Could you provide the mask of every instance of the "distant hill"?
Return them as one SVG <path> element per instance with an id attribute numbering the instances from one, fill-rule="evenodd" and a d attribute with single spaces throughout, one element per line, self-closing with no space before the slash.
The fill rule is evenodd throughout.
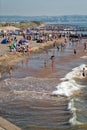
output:
<path id="1" fill-rule="evenodd" d="M 56 23 L 65 24 L 86 24 L 87 22 L 87 15 L 67 15 L 63 16 L 0 16 L 0 22 L 20 22 L 24 21 L 22 22 L 36 21 L 40 21 L 46 23 L 54 23 L 58 24 Z"/>

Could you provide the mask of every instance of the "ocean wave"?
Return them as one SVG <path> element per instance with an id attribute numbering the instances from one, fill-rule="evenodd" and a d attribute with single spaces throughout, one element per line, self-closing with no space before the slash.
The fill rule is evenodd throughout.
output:
<path id="1" fill-rule="evenodd" d="M 54 95 L 59 95 L 57 94 L 62 95 L 69 97 L 73 95 L 73 92 L 79 90 L 79 89 L 81 86 L 82 85 L 78 85 L 75 81 L 76 80 L 68 80 L 70 81 L 66 81 L 61 83 L 57 86 L 57 90 L 52 93 Z"/>
<path id="2" fill-rule="evenodd" d="M 75 91 L 79 90 L 84 87 L 83 85 L 79 85 L 75 80 L 75 78 L 82 78 L 80 79 L 84 78 L 82 74 L 82 71 L 85 66 L 86 69 L 86 65 L 85 64 L 81 64 L 83 65 L 77 67 L 73 69 L 72 70 L 72 71 L 67 74 L 66 75 L 65 77 L 60 80 L 64 81 L 57 85 L 59 86 L 56 86 L 57 90 L 52 92 L 52 95 L 63 95 L 69 97 L 73 95 Z"/>
<path id="3" fill-rule="evenodd" d="M 77 83 L 75 79 L 77 78 L 81 79 L 85 78 L 82 76 L 82 71 L 84 67 L 87 71 L 86 65 L 84 64 L 83 64 L 77 67 L 72 69 L 72 71 L 67 74 L 66 75 L 65 77 L 61 79 L 62 82 L 56 86 L 57 90 L 53 91 L 52 94 L 53 95 L 60 95 L 64 96 L 69 97 L 68 110 L 70 110 L 72 112 L 72 116 L 69 120 L 69 123 L 72 125 L 79 125 L 85 123 L 84 121 L 80 121 L 78 117 L 77 116 L 77 112 L 81 111 L 80 110 L 80 109 L 77 103 L 77 107 L 74 103 L 75 103 L 75 97 L 74 93 L 77 92 L 86 87 L 85 85 L 81 85 Z M 84 118 L 82 115 L 80 116 Z M 81 110 L 82 112 L 84 109 Z M 79 97 L 78 100 L 79 102 Z"/>
<path id="4" fill-rule="evenodd" d="M 83 56 L 79 58 L 86 59 L 87 59 L 87 56 Z"/>
<path id="5" fill-rule="evenodd" d="M 75 106 L 74 105 L 74 99 L 73 100 L 72 98 L 68 104 L 68 109 L 72 112 L 73 116 L 70 118 L 69 123 L 73 125 L 78 125 L 83 124 L 81 122 L 77 121 L 77 116 L 76 112 L 77 110 Z"/>

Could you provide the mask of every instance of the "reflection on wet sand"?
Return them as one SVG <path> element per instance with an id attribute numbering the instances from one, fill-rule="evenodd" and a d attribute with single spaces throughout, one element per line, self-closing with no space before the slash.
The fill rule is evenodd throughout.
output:
<path id="1" fill-rule="evenodd" d="M 40 54 L 35 55 L 30 57 L 30 59 L 26 59 L 16 65 L 16 70 L 15 68 L 12 72 L 13 76 L 12 80 L 8 80 L 8 75 L 5 74 L 5 78 L 3 74 L 4 83 L 2 80 L 0 86 L 0 90 L 3 94 L 0 93 L 0 114 L 6 118 L 11 120 L 14 123 L 26 130 L 30 129 L 47 130 L 54 130 L 58 129 L 65 130 L 69 129 L 73 130 L 74 128 L 69 122 L 69 120 L 72 116 L 72 112 L 68 109 L 68 103 L 69 99 L 65 96 L 53 96 L 52 93 L 55 89 L 56 91 L 56 87 L 60 81 L 61 83 L 60 78 L 64 78 L 64 76 L 74 68 L 83 62 L 83 61 L 84 60 L 79 58 L 84 55 L 84 51 L 83 53 L 81 53 L 81 49 L 82 45 L 80 44 L 81 45 L 78 50 L 76 56 L 73 55 L 73 46 L 71 45 L 72 46 L 67 45 L 67 47 L 62 51 L 57 51 L 57 48 L 53 48 L 51 49 L 47 52 Z M 80 126 L 75 126 L 78 130 L 80 129 Z"/>

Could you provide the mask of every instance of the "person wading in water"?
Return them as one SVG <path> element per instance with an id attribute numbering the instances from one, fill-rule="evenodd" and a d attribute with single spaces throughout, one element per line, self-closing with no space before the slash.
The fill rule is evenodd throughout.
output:
<path id="1" fill-rule="evenodd" d="M 76 52 L 77 54 L 75 47 L 74 49 L 74 53 L 76 56 Z"/>
<path id="2" fill-rule="evenodd" d="M 54 68 L 54 66 L 55 56 L 53 54 L 50 58 L 52 62 L 51 66 L 52 68 L 52 72 Z"/>

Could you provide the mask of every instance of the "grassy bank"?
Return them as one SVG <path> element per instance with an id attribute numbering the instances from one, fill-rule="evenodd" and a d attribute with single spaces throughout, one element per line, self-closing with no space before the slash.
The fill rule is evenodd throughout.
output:
<path id="1" fill-rule="evenodd" d="M 23 28 L 32 27 L 36 27 L 41 25 L 43 23 L 38 21 L 34 21 L 26 22 L 23 21 L 19 23 L 0 23 L 0 27 L 13 26 L 19 28 Z"/>

